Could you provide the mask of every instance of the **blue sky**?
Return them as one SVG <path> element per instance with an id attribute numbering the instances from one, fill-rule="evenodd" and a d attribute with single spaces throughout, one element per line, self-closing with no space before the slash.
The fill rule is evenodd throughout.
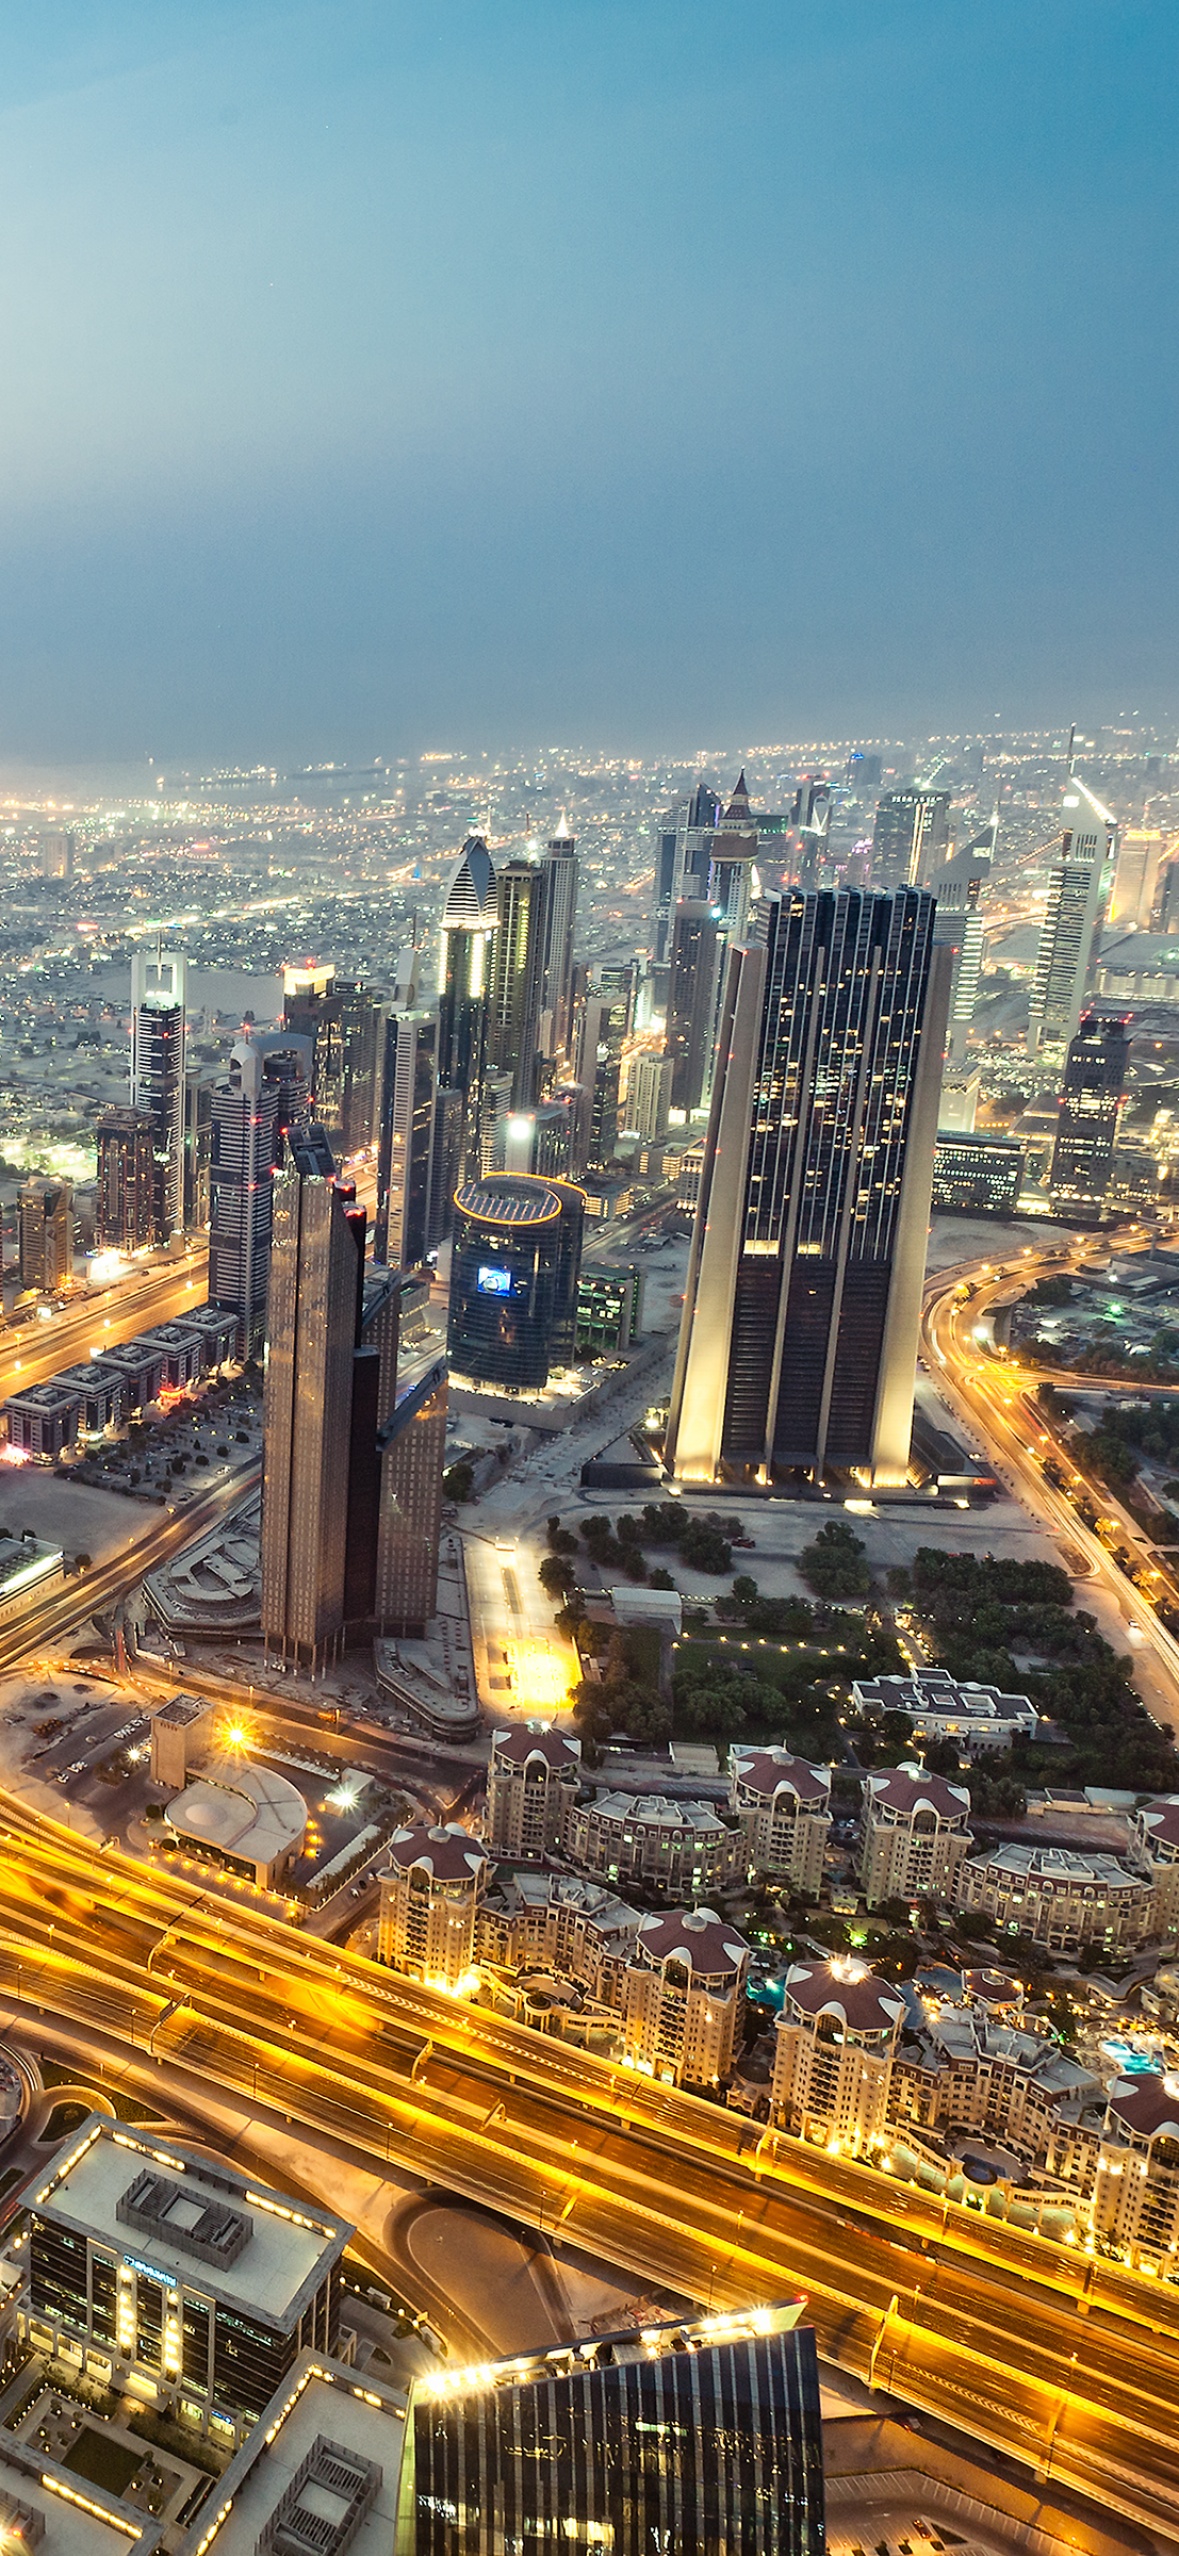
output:
<path id="1" fill-rule="evenodd" d="M 437 0 L 6 0 L 0 40 L 0 757 L 29 759 L 295 757 L 578 739 L 637 751 L 704 740 L 1107 716 L 1127 707 L 1176 721 L 1176 128 L 1179 15 L 1172 0 Z"/>

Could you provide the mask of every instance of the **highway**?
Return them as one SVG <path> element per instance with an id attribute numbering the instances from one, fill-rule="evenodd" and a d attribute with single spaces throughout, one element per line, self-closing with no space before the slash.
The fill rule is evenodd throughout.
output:
<path id="1" fill-rule="evenodd" d="M 67 1367 L 88 1359 L 92 1351 L 122 1345 L 142 1332 L 203 1305 L 207 1300 L 208 1245 L 197 1241 L 175 1258 L 155 1263 L 106 1288 L 80 1291 L 47 1319 L 33 1318 L 0 1331 L 0 1400 L 50 1378 Z"/>
<path id="2" fill-rule="evenodd" d="M 1006 2450 L 1014 2450 L 1147 2527 L 1179 2532 L 1179 2296 L 771 2134 L 734 2115 L 464 2005 L 108 1851 L 104 1855 L 41 1815 L 10 1805 L 0 1840 L 0 1995 L 105 2032 L 288 2119 L 332 2132 L 363 2162 L 395 2161 L 441 2186 L 477 2197 L 654 2281 L 721 2307 L 802 2286 L 825 2355 Z"/>
<path id="3" fill-rule="evenodd" d="M 978 1346 L 974 1330 L 998 1299 L 1008 1300 L 1015 1275 L 1023 1286 L 1062 1269 L 1060 1246 L 1047 1255 L 960 1265 L 927 1280 L 922 1317 L 923 1349 L 932 1383 L 961 1426 L 988 1451 L 999 1473 L 1048 1532 L 1073 1549 L 1089 1567 L 1090 1579 L 1112 1602 L 1122 1623 L 1136 1628 L 1134 1676 L 1149 1710 L 1172 1730 L 1179 1730 L 1179 1641 L 1159 1620 L 1150 1601 L 1119 1567 L 1102 1539 L 1084 1521 L 1063 1490 L 1046 1480 L 1041 1464 L 1049 1446 L 1037 1450 L 1021 1396 L 1036 1389 L 1037 1372 L 1005 1363 Z M 1088 1391 L 1102 1390 L 1100 1378 L 1082 1379 Z M 1091 1241 L 1077 1247 L 1077 1256 L 1093 1247 Z"/>
<path id="4" fill-rule="evenodd" d="M 0 1631 L 0 1674 L 73 1632 L 96 1613 L 118 1602 L 137 1581 L 205 1530 L 245 1498 L 261 1477 L 260 1462 L 236 1469 L 228 1478 L 203 1496 L 189 1500 L 177 1512 L 155 1512 L 150 1523 L 103 1560 L 55 1586 L 39 1604 L 27 1610 Z"/>

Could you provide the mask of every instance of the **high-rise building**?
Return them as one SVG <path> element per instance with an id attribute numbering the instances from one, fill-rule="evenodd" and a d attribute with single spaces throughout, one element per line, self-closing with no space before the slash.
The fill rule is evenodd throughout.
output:
<path id="1" fill-rule="evenodd" d="M 789 1883 L 792 1891 L 816 1900 L 822 1890 L 825 1853 L 832 1825 L 830 1769 L 808 1765 L 781 1746 L 760 1747 L 734 1744 L 730 1750 L 730 1805 L 740 1818 L 748 1841 L 750 1866 L 756 1873 Z"/>
<path id="2" fill-rule="evenodd" d="M 389 1012 L 385 1015 L 374 1249 L 378 1262 L 411 1269 L 424 1261 L 433 1239 L 430 1224 L 431 1186 L 435 1144 L 438 1019 L 436 1008 Z"/>
<path id="3" fill-rule="evenodd" d="M 667 1136 L 672 1095 L 674 1061 L 669 1055 L 640 1052 L 632 1057 L 628 1079 L 625 1113 L 626 1125 L 646 1143 L 659 1144 Z"/>
<path id="4" fill-rule="evenodd" d="M 411 1358 L 399 1368 L 392 1408 L 378 1430 L 377 1449 L 380 1466 L 374 1622 L 384 1635 L 422 1637 L 436 1610 L 442 1503 L 442 1479 L 446 1461 L 448 1383 L 446 1361 L 428 1353 Z"/>
<path id="5" fill-rule="evenodd" d="M 1111 1173 L 1120 1112 L 1125 1093 L 1129 1038 L 1125 1022 L 1087 1015 L 1067 1048 L 1063 1088 L 1049 1182 L 1052 1207 L 1072 1220 L 1096 1221 L 1100 1216 Z"/>
<path id="6" fill-rule="evenodd" d="M 878 804 L 873 834 L 872 883 L 877 890 L 888 890 L 907 885 L 918 885 L 944 862 L 949 844 L 950 792 L 914 785 L 885 793 Z"/>
<path id="7" fill-rule="evenodd" d="M 832 797 L 830 785 L 825 779 L 808 777 L 801 780 L 795 796 L 789 823 L 798 835 L 798 883 L 808 889 L 825 884 L 823 874 L 828 862 Z"/>
<path id="8" fill-rule="evenodd" d="M 414 2383 L 407 2415 L 395 2556 L 517 2556 L 521 2550 L 563 2543 L 634 2556 L 823 2556 L 825 2537 L 821 2424 L 814 2334 L 797 2326 L 799 2303 L 716 2318 L 578 2338 L 567 2347 Z"/>
<path id="9" fill-rule="evenodd" d="M 151 1120 L 154 1163 L 154 1240 L 162 1243 L 183 1227 L 186 1064 L 186 997 L 187 961 L 182 955 L 158 949 L 154 952 L 138 948 L 132 957 L 131 980 L 132 1016 L 131 1105 Z"/>
<path id="10" fill-rule="evenodd" d="M 33 1176 L 22 1184 L 18 1194 L 19 1242 L 19 1274 L 21 1288 L 51 1295 L 71 1285 L 73 1274 L 74 1234 L 73 1193 L 70 1183 Z"/>
<path id="11" fill-rule="evenodd" d="M 366 1150 L 378 1137 L 383 1015 L 381 1005 L 369 989 L 358 982 L 348 981 L 339 986 L 342 1088 L 341 1111 L 341 1146 L 345 1158 Z"/>
<path id="12" fill-rule="evenodd" d="M 348 1186 L 340 1180 L 322 1127 L 292 1130 L 285 1163 L 273 1179 L 273 1222 L 265 1368 L 262 1539 L 262 1628 L 267 1645 L 284 1659 L 319 1667 L 336 1654 L 348 1619 L 348 1549 L 358 1417 L 354 1387 L 364 1262 L 365 1218 Z M 374 1389 L 371 1419 L 374 1449 L 377 1425 Z"/>
<path id="13" fill-rule="evenodd" d="M 227 1072 L 212 1093 L 209 1187 L 210 1261 L 209 1302 L 234 1313 L 238 1323 L 238 1355 L 244 1359 L 259 1354 L 263 1346 L 272 1237 L 273 1171 L 280 1157 L 284 1133 L 302 1117 L 312 1057 L 311 1040 L 279 1030 L 234 1042 Z"/>
<path id="14" fill-rule="evenodd" d="M 198 1068 L 186 1071 L 184 1101 L 183 1209 L 184 1230 L 190 1233 L 209 1226 L 212 1134 L 212 1086 Z"/>
<path id="15" fill-rule="evenodd" d="M 910 1762 L 865 1775 L 862 1785 L 863 1811 L 860 1880 L 869 1908 L 891 1900 L 931 1896 L 954 1904 L 958 1877 L 969 1847 L 970 1792 Z"/>
<path id="16" fill-rule="evenodd" d="M 714 1087 L 688 1271 L 667 1440 L 667 1463 L 683 1479 L 761 1478 L 798 1468 L 817 1476 L 829 1465 L 865 1469 L 878 1483 L 902 1482 L 907 1476 L 921 1288 L 928 1221 L 948 976 L 947 954 L 933 949 L 933 899 L 904 888 L 890 898 L 853 892 L 785 893 L 758 906 L 758 938 L 729 952 Z"/>
<path id="17" fill-rule="evenodd" d="M 419 1823 L 396 1830 L 390 1842 L 390 1862 L 382 1873 L 377 1957 L 410 1977 L 454 1993 L 474 1977 L 478 1910 L 490 1871 L 487 1848 L 459 1824 L 427 1826 Z"/>
<path id="18" fill-rule="evenodd" d="M 1170 839 L 1159 827 L 1126 828 L 1121 837 L 1108 912 L 1108 923 L 1111 929 L 1126 931 L 1150 928 L 1156 900 L 1160 867 Z"/>
<path id="19" fill-rule="evenodd" d="M 466 840 L 447 892 L 441 924 L 437 1074 L 439 1093 L 457 1093 L 462 1103 L 456 1176 L 437 1197 L 443 1231 L 449 1231 L 451 1202 L 458 1177 L 480 1166 L 480 1139 L 483 1085 L 487 1068 L 488 1008 L 498 911 L 495 873 L 483 838 L 473 835 Z M 451 1111 L 442 1149 L 448 1162 L 451 1149 L 446 1136 L 452 1135 L 460 1114 Z"/>
<path id="20" fill-rule="evenodd" d="M 932 890 L 936 898 L 935 943 L 948 945 L 952 954 L 947 1046 L 950 1059 L 958 1062 L 965 1052 L 977 1004 L 985 942 L 985 904 L 997 831 L 997 815 L 973 841 L 937 870 L 928 871 L 921 883 Z"/>
<path id="21" fill-rule="evenodd" d="M 573 987 L 574 941 L 578 888 L 578 866 L 575 840 L 562 813 L 556 833 L 548 842 L 546 867 L 545 936 L 540 1001 L 541 1047 L 545 1056 L 568 1056 L 573 1034 Z"/>
<path id="22" fill-rule="evenodd" d="M 288 1034 L 308 1041 L 311 1060 L 307 1097 L 307 1109 L 333 1146 L 343 1143 L 345 1087 L 343 1011 L 345 989 L 337 982 L 335 965 L 307 962 L 304 966 L 288 965 L 283 969 L 283 1027 Z"/>
<path id="23" fill-rule="evenodd" d="M 682 900 L 675 909 L 669 994 L 667 1044 L 672 1066 L 671 1107 L 688 1115 L 701 1108 L 710 1090 L 715 1051 L 715 1030 L 720 972 L 725 943 L 719 911 L 702 899 Z"/>
<path id="24" fill-rule="evenodd" d="M 725 938 L 731 942 L 743 939 L 750 911 L 755 863 L 758 850 L 758 833 L 742 771 L 725 813 L 720 820 L 713 837 L 706 892 L 708 902 L 716 912 Z"/>
<path id="25" fill-rule="evenodd" d="M 96 1239 L 101 1247 L 132 1251 L 148 1246 L 154 1240 L 156 1223 L 156 1174 L 153 1121 L 147 1112 L 129 1108 L 116 1108 L 105 1111 L 97 1127 Z"/>
<path id="26" fill-rule="evenodd" d="M 535 1721 L 494 1732 L 487 1781 L 485 1832 L 491 1854 L 518 1860 L 539 1860 L 561 1848 L 566 1809 L 582 1781 L 580 1740 Z"/>
<path id="27" fill-rule="evenodd" d="M 587 1168 L 605 1172 L 615 1157 L 619 1127 L 619 1101 L 623 1052 L 630 1031 L 634 992 L 632 968 L 597 968 L 589 980 L 582 975 L 578 993 L 575 1072 L 577 1083 L 585 1096 L 585 1155 Z"/>
<path id="28" fill-rule="evenodd" d="M 629 1961 L 624 2010 L 625 2049 L 630 2062 L 661 2081 L 703 2088 L 723 2084 L 730 2076 L 743 2012 L 750 1949 L 735 1928 L 709 1908 L 696 1907 L 669 1915 L 647 1914 L 638 1927 Z"/>
<path id="29" fill-rule="evenodd" d="M 51 880 L 65 880 L 72 876 L 77 840 L 69 829 L 52 828 L 43 833 L 40 842 L 40 864 L 42 877 Z"/>
<path id="30" fill-rule="evenodd" d="M 932 1202 L 934 1210 L 963 1213 L 978 1213 L 1014 1216 L 1025 1177 L 1025 1149 L 1018 1141 L 969 1132 L 938 1133 L 935 1147 Z"/>
<path id="31" fill-rule="evenodd" d="M 886 2130 L 892 2067 L 907 2009 L 900 1989 L 873 1975 L 864 1963 L 843 1959 L 823 1964 L 795 1964 L 785 1972 L 782 2009 L 776 2027 L 770 2118 L 792 2135 L 856 2155 L 866 2154 Z"/>
<path id="32" fill-rule="evenodd" d="M 684 897 L 706 898 L 716 831 L 721 815 L 720 801 L 713 790 L 702 781 L 691 795 L 667 813 L 656 839 L 653 958 L 660 965 L 669 957 L 673 914 L 677 902 Z"/>
<path id="33" fill-rule="evenodd" d="M 1117 825 L 1111 814 L 1079 778 L 1070 772 L 1064 792 L 1064 823 L 1058 856 L 1050 871 L 1047 901 L 1029 1007 L 1028 1047 L 1033 1054 L 1045 1042 L 1068 1042 L 1076 1032 L 1092 980 L 1117 842 Z"/>
<path id="34" fill-rule="evenodd" d="M 548 931 L 548 898 L 555 866 L 525 857 L 508 860 L 496 874 L 497 930 L 493 947 L 488 1008 L 487 1061 L 489 1075 L 510 1074 L 510 1105 L 514 1110 L 531 1107 L 537 1094 L 541 1036 L 541 1016 Z"/>
<path id="35" fill-rule="evenodd" d="M 577 1293 L 584 1207 L 583 1193 L 571 1184 L 520 1175 L 498 1175 L 461 1187 L 457 1196 L 451 1267 L 448 1354 L 451 1369 L 463 1377 L 508 1389 L 543 1390 L 551 1369 L 572 1366 L 576 1351 Z"/>

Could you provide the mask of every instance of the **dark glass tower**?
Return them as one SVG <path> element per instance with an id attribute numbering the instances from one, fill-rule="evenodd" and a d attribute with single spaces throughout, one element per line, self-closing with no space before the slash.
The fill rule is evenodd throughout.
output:
<path id="1" fill-rule="evenodd" d="M 573 1033 L 573 986 L 574 940 L 578 887 L 578 865 L 575 842 L 562 815 L 557 831 L 548 844 L 544 959 L 540 1001 L 541 1007 L 542 1048 L 547 1055 L 568 1055 Z"/>
<path id="2" fill-rule="evenodd" d="M 873 835 L 872 874 L 874 886 L 885 890 L 919 882 L 944 861 L 948 848 L 951 793 L 914 786 L 885 793 L 878 804 Z"/>
<path id="3" fill-rule="evenodd" d="M 487 1068 L 488 1009 L 494 941 L 498 918 L 495 872 L 483 839 L 473 835 L 466 840 L 448 890 L 441 923 L 437 1076 L 439 1093 L 460 1095 L 462 1109 L 457 1148 L 460 1170 L 469 1164 L 478 1167 L 483 1090 Z"/>
<path id="4" fill-rule="evenodd" d="M 430 1209 L 435 1137 L 437 1011 L 390 1011 L 385 1020 L 374 1249 L 377 1262 L 411 1269 L 423 1261 L 431 1241 Z"/>
<path id="5" fill-rule="evenodd" d="M 1071 1220 L 1095 1222 L 1099 1218 L 1108 1186 L 1121 1107 L 1125 1091 L 1129 1038 L 1124 1021 L 1087 1015 L 1069 1043 L 1049 1182 L 1052 1205 Z"/>
<path id="6" fill-rule="evenodd" d="M 814 2334 L 794 2327 L 795 2305 L 588 2339 L 575 2347 L 479 2369 L 464 2380 L 418 2381 L 410 2400 L 394 2556 L 517 2556 L 522 2549 L 568 2543 L 628 2556 L 675 2550 L 675 2556 L 821 2556 L 825 2545 L 822 2446 Z"/>
<path id="7" fill-rule="evenodd" d="M 675 909 L 669 992 L 667 1048 L 672 1061 L 671 1107 L 689 1113 L 698 1110 L 706 1097 L 713 1064 L 719 966 L 724 946 L 719 910 L 699 899 L 684 899 Z"/>
<path id="8" fill-rule="evenodd" d="M 583 1193 L 571 1184 L 531 1176 L 503 1174 L 465 1185 L 457 1194 L 451 1267 L 448 1355 L 452 1369 L 462 1376 L 508 1389 L 543 1390 L 551 1368 L 571 1365 L 575 1356 L 577 1295 L 584 1207 Z"/>
<path id="9" fill-rule="evenodd" d="M 309 1038 L 275 1031 L 234 1043 L 227 1076 L 216 1085 L 212 1097 L 210 1176 L 210 1303 L 234 1313 L 238 1323 L 237 1354 L 244 1359 L 262 1351 L 272 1240 L 273 1174 L 286 1132 L 302 1112 L 313 1055 Z"/>
<path id="10" fill-rule="evenodd" d="M 488 1076 L 511 1076 L 510 1105 L 515 1111 L 532 1107 L 537 1093 L 550 882 L 548 866 L 527 858 L 510 860 L 499 869 L 496 880 L 498 926 L 492 952 L 487 1041 Z"/>
<path id="11" fill-rule="evenodd" d="M 757 1478 L 800 1468 L 818 1477 L 829 1464 L 867 1469 L 880 1483 L 906 1478 L 950 956 L 933 948 L 934 899 L 905 889 L 891 898 L 855 892 L 786 893 L 758 906 L 758 938 L 729 952 L 711 1109 L 687 1280 L 667 1445 L 674 1472 L 685 1479 Z"/>

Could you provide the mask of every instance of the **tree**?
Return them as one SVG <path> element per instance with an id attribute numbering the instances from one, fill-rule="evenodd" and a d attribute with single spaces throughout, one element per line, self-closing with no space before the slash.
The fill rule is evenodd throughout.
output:
<path id="1" fill-rule="evenodd" d="M 821 1528 L 815 1539 L 803 1549 L 798 1566 L 801 1574 L 817 1595 L 829 1598 L 849 1597 L 866 1595 L 871 1585 L 871 1576 L 864 1558 L 865 1546 L 843 1521 L 831 1520 Z"/>
<path id="2" fill-rule="evenodd" d="M 665 1590 L 674 1590 L 676 1585 L 670 1572 L 664 1566 L 655 1566 L 648 1573 L 648 1585 L 653 1588 L 657 1588 Z"/>
<path id="3" fill-rule="evenodd" d="M 576 1574 L 570 1562 L 562 1556 L 550 1554 L 543 1557 L 539 1566 L 538 1577 L 547 1594 L 554 1599 L 568 1597 L 577 1586 Z"/>
<path id="4" fill-rule="evenodd" d="M 470 1501 L 474 1485 L 473 1467 L 469 1461 L 461 1459 L 451 1465 L 442 1476 L 442 1489 L 447 1498 L 458 1504 Z"/>

